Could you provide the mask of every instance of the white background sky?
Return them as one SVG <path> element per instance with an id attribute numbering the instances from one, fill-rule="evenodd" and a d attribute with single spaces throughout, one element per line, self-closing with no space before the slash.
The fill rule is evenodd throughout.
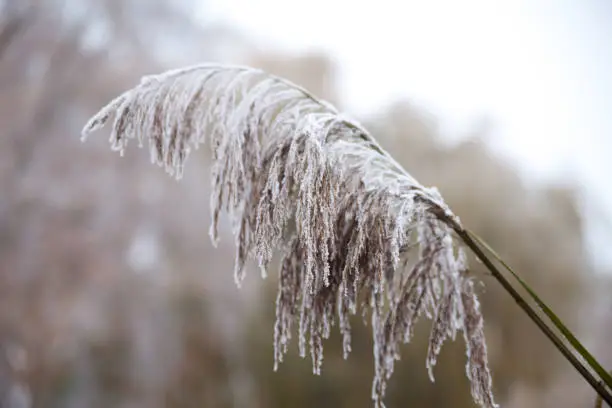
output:
<path id="1" fill-rule="evenodd" d="M 205 0 L 202 12 L 203 18 L 233 25 L 264 43 L 294 51 L 313 49 L 326 49 L 338 63 L 342 99 L 352 113 L 364 113 L 381 108 L 394 99 L 407 97 L 437 115 L 449 137 L 464 133 L 476 120 L 485 116 L 493 119 L 495 126 L 493 145 L 496 150 L 507 155 L 533 177 L 545 179 L 569 177 L 580 182 L 590 203 L 596 203 L 612 220 L 612 0 L 509 0 L 505 1 L 469 0 L 456 1 L 432 0 L 298 0 Z M 612 268 L 612 223 L 592 222 L 590 238 L 600 259 Z"/>

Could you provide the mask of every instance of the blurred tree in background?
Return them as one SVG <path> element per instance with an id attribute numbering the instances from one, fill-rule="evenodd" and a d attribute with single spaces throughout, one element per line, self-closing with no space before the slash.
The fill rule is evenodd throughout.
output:
<path id="1" fill-rule="evenodd" d="M 261 51 L 229 28 L 201 26 L 192 19 L 195 2 L 158 0 L 0 0 L 0 371 L 0 408 L 106 407 L 369 407 L 373 365 L 369 328 L 356 321 L 351 358 L 342 360 L 338 335 L 327 341 L 322 377 L 312 376 L 310 361 L 297 358 L 297 344 L 277 374 L 272 371 L 272 341 L 276 276 L 262 282 L 253 270 L 241 290 L 235 289 L 232 276 L 233 248 L 229 230 L 224 232 L 219 248 L 213 250 L 208 237 L 209 179 L 206 153 L 192 158 L 180 184 L 149 164 L 147 151 L 129 150 L 125 161 L 109 150 L 104 136 L 83 147 L 77 140 L 85 119 L 108 99 L 135 83 L 141 75 L 201 60 L 251 64 L 285 76 L 338 105 L 342 99 L 334 87 L 337 76 L 332 62 L 325 54 L 291 55 Z M 604 362 L 612 362 L 606 339 L 612 331 L 608 317 L 611 306 L 602 293 L 607 284 L 593 275 L 583 247 L 582 222 L 571 186 L 526 186 L 504 162 L 489 153 L 478 132 L 456 146 L 443 143 L 433 118 L 408 103 L 398 102 L 363 121 L 404 166 L 425 184 L 436 185 L 463 222 L 484 237 L 521 273 L 571 326 L 584 335 Z M 487 285 L 481 289 L 492 366 L 497 394 L 506 407 L 572 407 L 592 400 L 589 390 L 475 260 L 470 261 L 474 271 Z M 446 346 L 436 371 L 437 383 L 429 383 L 425 367 L 425 329 L 404 349 L 387 397 L 388 406 L 472 407 L 465 373 L 462 340 Z"/>

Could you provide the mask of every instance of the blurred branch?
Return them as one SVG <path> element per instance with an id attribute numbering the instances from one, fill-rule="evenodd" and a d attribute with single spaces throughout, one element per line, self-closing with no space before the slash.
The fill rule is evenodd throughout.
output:
<path id="1" fill-rule="evenodd" d="M 30 25 L 34 18 L 35 14 L 33 7 L 29 6 L 24 10 L 19 11 L 13 10 L 15 2 L 9 2 L 0 10 L 2 14 L 9 17 L 5 17 L 6 21 L 0 26 L 0 57 L 1 59 L 10 45 L 18 35 L 18 34 L 26 29 L 26 27 Z"/>

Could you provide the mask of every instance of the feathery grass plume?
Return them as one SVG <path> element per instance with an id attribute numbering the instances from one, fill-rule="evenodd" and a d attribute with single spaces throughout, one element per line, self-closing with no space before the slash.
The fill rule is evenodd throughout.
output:
<path id="1" fill-rule="evenodd" d="M 299 353 L 303 357 L 310 351 L 315 375 L 321 372 L 324 343 L 337 319 L 346 358 L 351 351 L 351 329 L 348 317 L 360 310 L 364 317 L 370 313 L 374 344 L 375 373 L 372 391 L 374 406 L 380 407 L 402 343 L 410 342 L 416 322 L 423 314 L 433 321 L 426 363 L 432 382 L 434 365 L 443 342 L 462 330 L 466 342 L 467 356 L 466 370 L 474 400 L 482 407 L 495 407 L 480 308 L 461 248 L 454 243 L 452 229 L 461 223 L 444 202 L 436 189 L 423 187 L 384 151 L 366 129 L 303 89 L 283 79 L 247 67 L 199 65 L 143 78 L 139 85 L 117 97 L 92 118 L 83 130 L 83 137 L 100 128 L 114 115 L 110 141 L 113 149 L 123 152 L 132 138 L 141 145 L 148 139 L 152 161 L 180 179 L 188 154 L 208 137 L 213 153 L 211 210 L 212 214 L 211 237 L 216 242 L 220 211 L 227 211 L 232 218 L 236 240 L 235 282 L 241 284 L 247 259 L 256 258 L 265 276 L 275 249 L 282 252 L 274 332 L 274 369 L 283 359 L 293 332 L 293 324 L 297 324 Z"/>

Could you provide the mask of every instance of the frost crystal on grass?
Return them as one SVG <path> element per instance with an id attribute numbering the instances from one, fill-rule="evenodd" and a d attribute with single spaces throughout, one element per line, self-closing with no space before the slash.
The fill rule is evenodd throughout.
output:
<path id="1" fill-rule="evenodd" d="M 410 341 L 416 321 L 423 315 L 433 320 L 426 364 L 433 381 L 433 369 L 443 341 L 462 330 L 466 342 L 468 375 L 474 400 L 482 407 L 494 407 L 480 308 L 460 248 L 453 243 L 452 231 L 461 225 L 436 190 L 423 187 L 386 153 L 363 127 L 289 81 L 246 67 L 199 65 L 143 78 L 139 85 L 114 99 L 88 122 L 83 131 L 83 137 L 100 128 L 114 116 L 110 141 L 112 148 L 122 153 L 133 138 L 141 145 L 148 140 L 152 161 L 179 179 L 191 150 L 208 139 L 213 151 L 211 210 L 211 237 L 216 243 L 219 215 L 223 210 L 232 216 L 236 241 L 235 281 L 240 285 L 247 259 L 256 258 L 265 275 L 275 250 L 282 252 L 274 331 L 274 369 L 283 360 L 296 322 L 299 352 L 304 358 L 309 350 L 315 375 L 321 373 L 324 342 L 336 321 L 343 338 L 344 357 L 351 352 L 350 315 L 360 312 L 371 317 L 374 345 L 375 371 L 372 394 L 375 407 L 380 407 L 402 344 Z"/>

